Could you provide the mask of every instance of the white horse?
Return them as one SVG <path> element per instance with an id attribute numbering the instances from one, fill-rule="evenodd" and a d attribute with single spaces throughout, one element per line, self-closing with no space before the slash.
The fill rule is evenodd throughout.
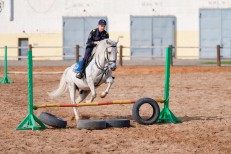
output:
<path id="1" fill-rule="evenodd" d="M 104 98 L 108 93 L 110 88 L 114 81 L 114 77 L 112 75 L 112 71 L 116 70 L 117 67 L 116 64 L 118 50 L 117 52 L 117 46 L 118 40 L 115 42 L 109 39 L 105 39 L 105 40 L 100 41 L 98 45 L 94 48 L 92 55 L 93 55 L 93 58 L 86 68 L 85 71 L 85 76 L 81 79 L 76 78 L 76 74 L 73 70 L 75 66 L 75 64 L 74 64 L 70 67 L 66 68 L 61 78 L 61 80 L 58 89 L 55 90 L 49 93 L 48 93 L 50 97 L 54 98 L 59 96 L 65 93 L 67 89 L 69 89 L 70 97 L 73 104 L 82 102 L 88 95 L 91 91 L 91 98 L 86 102 L 92 102 L 96 97 L 96 93 L 95 89 L 103 83 L 107 83 L 108 85 L 105 91 L 101 93 L 100 97 Z M 78 109 L 75 107 L 73 107 L 74 112 L 76 120 L 76 122 L 79 120 Z M 76 91 L 77 89 L 79 93 L 78 97 L 75 101 L 76 95 L 75 97 Z"/>

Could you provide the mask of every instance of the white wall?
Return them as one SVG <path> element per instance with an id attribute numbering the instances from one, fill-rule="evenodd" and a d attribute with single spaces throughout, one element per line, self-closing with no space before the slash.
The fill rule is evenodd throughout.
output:
<path id="1" fill-rule="evenodd" d="M 24 30 L 26 34 L 27 33 L 62 33 L 62 16 L 107 16 L 109 23 L 109 32 L 130 32 L 130 15 L 172 15 L 176 16 L 177 20 L 177 30 L 183 30 L 198 31 L 199 27 L 199 20 L 198 16 L 199 8 L 227 8 L 231 7 L 231 0 L 14 0 L 14 20 L 10 22 L 10 0 L 1 0 L 0 1 L 4 1 L 4 7 L 0 15 L 0 34 L 6 34 L 23 33 Z"/>

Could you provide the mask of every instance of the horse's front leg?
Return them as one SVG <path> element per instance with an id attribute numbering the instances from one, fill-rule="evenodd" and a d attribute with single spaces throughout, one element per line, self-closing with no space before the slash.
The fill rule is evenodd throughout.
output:
<path id="1" fill-rule="evenodd" d="M 106 97 L 106 96 L 108 93 L 111 87 L 114 82 L 114 80 L 112 76 L 108 77 L 106 81 L 108 84 L 108 85 L 105 91 L 101 93 L 100 97 L 102 98 Z"/>
<path id="2" fill-rule="evenodd" d="M 96 98 L 96 94 L 94 82 L 92 79 L 87 79 L 87 82 L 89 87 L 91 91 L 91 98 L 86 102 L 94 102 L 92 101 Z"/>

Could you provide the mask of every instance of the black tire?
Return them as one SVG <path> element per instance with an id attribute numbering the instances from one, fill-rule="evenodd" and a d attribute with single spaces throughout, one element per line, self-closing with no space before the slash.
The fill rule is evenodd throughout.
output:
<path id="1" fill-rule="evenodd" d="M 154 124 L 158 119 L 160 112 L 159 106 L 156 101 L 150 98 L 143 98 L 139 99 L 134 105 L 133 104 L 132 115 L 135 121 L 137 121 L 139 124 L 148 125 Z M 139 113 L 139 111 L 140 107 L 144 104 L 146 104 L 146 103 L 150 104 L 152 106 L 153 110 L 152 116 L 148 119 L 142 119 L 142 118 Z"/>
<path id="2" fill-rule="evenodd" d="M 119 128 L 126 127 L 130 127 L 130 120 L 126 119 L 117 119 L 113 120 L 105 120 L 106 122 L 106 127 L 115 127 Z"/>
<path id="3" fill-rule="evenodd" d="M 52 114 L 46 112 L 42 112 L 39 116 L 40 117 L 38 117 L 40 121 L 47 125 L 51 126 L 55 128 L 66 128 L 67 124 L 67 121 L 64 120 Z"/>
<path id="4" fill-rule="evenodd" d="M 103 120 L 79 120 L 77 124 L 77 128 L 79 129 L 83 129 L 96 130 L 94 129 L 98 130 L 105 129 L 106 127 L 106 122 Z"/>

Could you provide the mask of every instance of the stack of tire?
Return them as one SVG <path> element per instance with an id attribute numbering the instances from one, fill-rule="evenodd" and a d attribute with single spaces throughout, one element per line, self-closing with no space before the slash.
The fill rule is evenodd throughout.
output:
<path id="1" fill-rule="evenodd" d="M 143 99 L 139 99 L 133 106 L 132 113 L 134 120 L 136 120 L 139 124 L 148 125 L 154 124 L 157 120 L 159 116 L 160 111 L 159 106 L 156 101 L 150 98 L 141 98 Z M 112 120 L 79 120 L 77 124 L 77 128 L 80 129 L 91 129 L 89 130 L 98 129 L 96 130 L 103 129 L 113 127 L 119 128 L 126 127 L 130 127 L 130 120 L 128 119 L 116 119 Z M 39 117 L 40 121 L 49 126 L 57 128 L 66 128 L 68 122 L 52 114 L 46 112 L 42 112 Z M 147 104 L 151 105 L 152 109 L 153 109 L 153 113 L 150 118 L 146 119 L 144 119 L 140 116 L 139 112 L 140 108 L 143 104 Z"/>

